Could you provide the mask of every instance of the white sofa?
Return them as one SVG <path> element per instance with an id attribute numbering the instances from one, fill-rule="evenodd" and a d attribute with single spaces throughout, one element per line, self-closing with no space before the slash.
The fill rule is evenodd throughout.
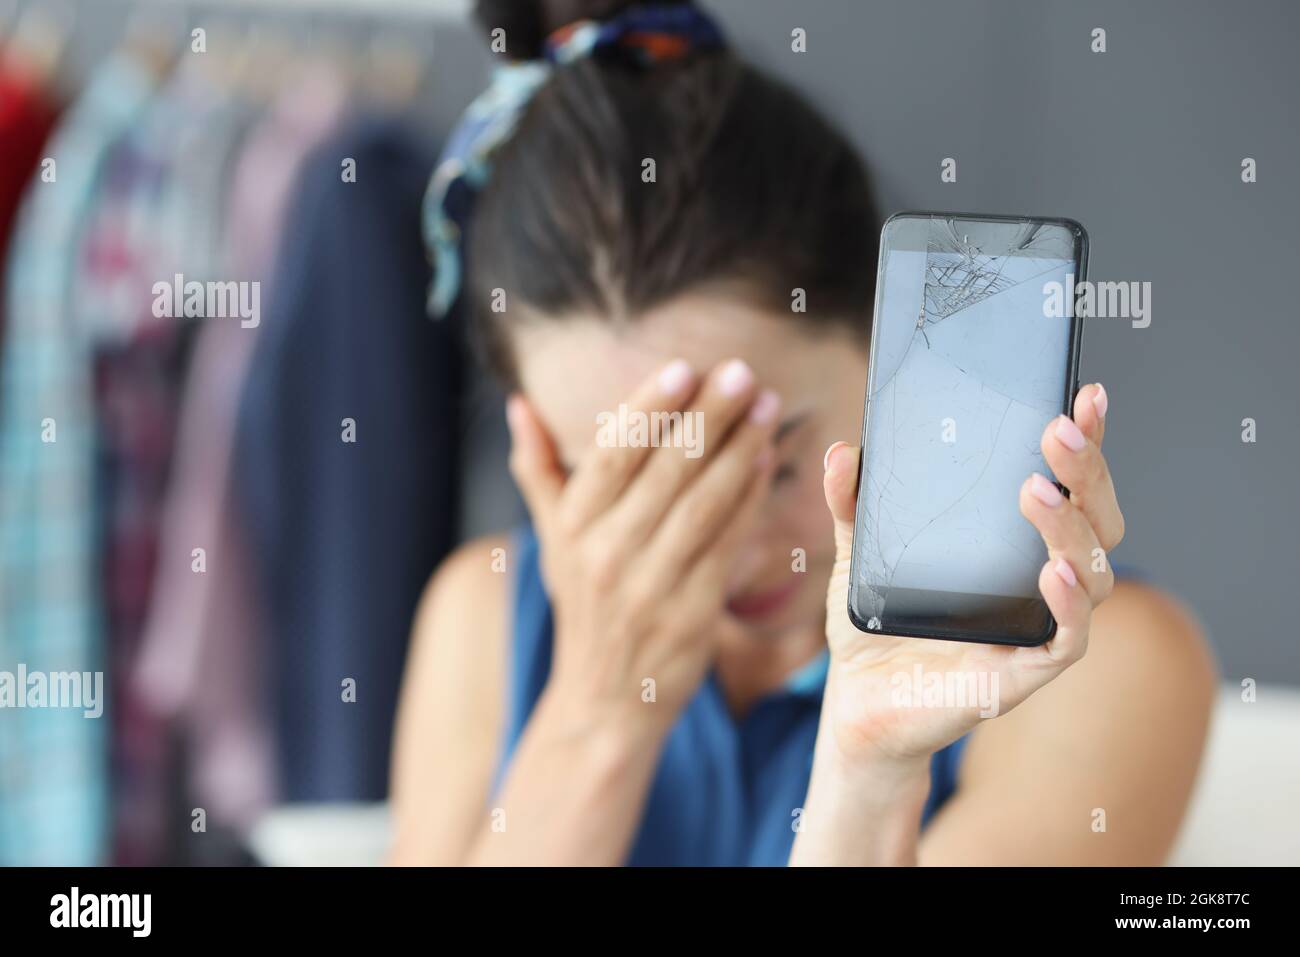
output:
<path id="1" fill-rule="evenodd" d="M 1181 866 L 1244 865 L 1300 865 L 1300 689 L 1260 686 L 1255 703 L 1243 703 L 1239 687 L 1223 687 L 1197 789 L 1169 864 Z M 285 806 L 270 813 L 257 827 L 251 838 L 253 852 L 269 865 L 375 865 L 381 863 L 390 837 L 387 806 L 383 804 Z"/>

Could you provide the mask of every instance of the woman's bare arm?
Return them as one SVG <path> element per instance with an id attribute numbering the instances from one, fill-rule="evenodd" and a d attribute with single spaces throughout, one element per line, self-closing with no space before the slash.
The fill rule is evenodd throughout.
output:
<path id="1" fill-rule="evenodd" d="M 1081 661 L 1013 711 L 986 722 L 973 731 L 961 766 L 959 790 L 922 835 L 919 856 L 923 865 L 1160 865 L 1169 854 L 1194 784 L 1215 697 L 1216 667 L 1198 625 L 1178 604 L 1155 588 L 1129 582 L 1118 584 L 1111 598 L 1095 612 L 1088 653 Z"/>
<path id="2" fill-rule="evenodd" d="M 508 538 L 495 536 L 465 544 L 446 560 L 431 580 L 418 610 L 399 706 L 393 762 L 392 791 L 395 837 L 388 862 L 398 865 L 450 865 L 535 862 L 610 863 L 620 860 L 634 831 L 658 756 L 658 736 L 638 736 L 633 728 L 593 720 L 585 710 L 571 709 L 553 690 L 544 693 L 526 727 L 501 795 L 491 801 L 491 786 L 504 731 L 513 561 Z M 494 549 L 505 549 L 505 573 L 493 571 Z"/>

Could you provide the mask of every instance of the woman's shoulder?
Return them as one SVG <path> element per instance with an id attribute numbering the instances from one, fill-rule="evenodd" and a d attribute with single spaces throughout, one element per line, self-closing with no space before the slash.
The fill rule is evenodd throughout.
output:
<path id="1" fill-rule="evenodd" d="M 466 542 L 449 555 L 430 578 L 417 612 L 406 678 L 430 696 L 462 702 L 462 717 L 492 728 L 493 739 L 501 739 L 507 717 L 525 718 L 549 674 L 551 647 L 551 610 L 541 571 L 539 543 L 530 526 L 524 524 L 507 533 L 489 535 Z"/>
<path id="2" fill-rule="evenodd" d="M 962 786 L 975 818 L 1009 802 L 1024 801 L 1024 813 L 1045 805 L 1056 806 L 1069 821 L 1087 820 L 1095 808 L 1107 808 L 1121 820 L 1113 835 L 1123 839 L 1073 847 L 1076 836 L 1042 833 L 1043 847 L 1058 839 L 1079 860 L 1094 863 L 1159 863 L 1168 851 L 1195 777 L 1213 708 L 1218 668 L 1203 629 L 1182 602 L 1154 584 L 1122 578 L 1094 615 L 1085 656 L 1011 712 L 973 730 L 962 770 Z M 1007 772 L 1007 768 L 1036 768 L 1031 783 Z"/>
<path id="3" fill-rule="evenodd" d="M 1176 597 L 1153 582 L 1138 576 L 1118 578 L 1111 596 L 1095 611 L 1088 652 L 1083 661 L 1094 655 L 1095 670 L 1103 673 L 1136 669 L 1150 671 L 1171 672 L 1196 686 L 1212 687 L 1217 679 L 1217 666 L 1204 630 L 1190 609 Z"/>
<path id="4" fill-rule="evenodd" d="M 507 656 L 511 576 L 505 573 L 501 563 L 512 547 L 510 534 L 492 534 L 464 542 L 440 563 L 425 587 L 416 612 L 404 680 L 402 705 L 417 713 L 438 711 L 438 722 L 451 722 L 472 738 L 478 736 L 476 729 L 500 725 L 505 685 L 504 664 Z"/>
<path id="5" fill-rule="evenodd" d="M 478 537 L 462 543 L 437 566 L 425 586 L 415 616 L 413 639 L 419 641 L 425 633 L 438 632 L 440 644 L 468 641 L 482 651 L 483 644 L 498 636 L 505 641 L 512 581 L 511 559 L 518 536 L 504 532 Z"/>
<path id="6" fill-rule="evenodd" d="M 1202 713 L 1213 699 L 1218 669 L 1206 635 L 1193 613 L 1178 599 L 1152 582 L 1120 577 L 1110 595 L 1093 614 L 1087 650 L 1083 658 L 1020 707 L 1026 710 L 1070 712 L 1079 709 L 1093 712 L 1098 724 L 1112 724 L 1115 713 L 1126 709 L 1152 718 L 1159 711 L 1162 722 L 1179 713 Z"/>
<path id="7" fill-rule="evenodd" d="M 511 555 L 516 535 L 500 533 L 475 538 L 461 544 L 439 564 L 427 583 L 417 609 L 412 636 L 412 650 L 408 671 L 426 661 L 432 668 L 424 677 L 436 681 L 438 674 L 462 687 L 471 687 L 479 701 L 492 701 L 501 699 L 502 670 L 508 645 L 512 588 Z"/>
<path id="8" fill-rule="evenodd" d="M 463 543 L 439 565 L 430 578 L 416 612 L 396 721 L 392 781 L 392 797 L 396 830 L 394 861 L 418 863 L 455 863 L 465 852 L 464 835 L 473 831 L 469 823 L 487 798 L 505 717 L 506 676 L 511 575 L 507 574 L 512 537 L 504 534 L 486 536 Z M 430 795 L 438 794 L 443 813 L 428 814 Z"/>

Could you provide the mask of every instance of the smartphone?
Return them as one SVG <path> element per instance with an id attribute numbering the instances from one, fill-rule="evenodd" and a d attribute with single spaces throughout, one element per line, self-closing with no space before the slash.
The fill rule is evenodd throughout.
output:
<path id="1" fill-rule="evenodd" d="M 1088 242 L 1083 226 L 1069 219 L 906 211 L 889 218 L 882 231 L 866 394 L 848 604 L 853 625 L 865 632 L 996 644 L 1039 645 L 1051 639 L 1057 626 L 1036 584 L 1048 554 L 1037 530 L 1019 513 L 1018 491 L 1034 470 L 1055 481 L 1040 451 L 1040 437 L 1052 417 L 1073 411 L 1083 321 L 1075 316 L 1074 290 L 1086 277 Z"/>

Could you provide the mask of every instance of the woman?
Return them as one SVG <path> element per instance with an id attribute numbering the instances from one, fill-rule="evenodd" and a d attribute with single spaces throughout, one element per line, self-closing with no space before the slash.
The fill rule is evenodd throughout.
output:
<path id="1" fill-rule="evenodd" d="M 843 441 L 860 434 L 878 224 L 860 163 L 846 142 L 795 95 L 728 54 L 711 24 L 687 4 L 595 3 L 604 22 L 564 26 L 588 11 L 572 1 L 512 6 L 523 22 L 479 11 L 486 28 L 502 26 L 513 56 L 537 57 L 543 35 L 556 69 L 536 75 L 516 112 L 475 116 L 475 129 L 492 128 L 491 169 L 473 214 L 468 283 L 494 366 L 510 389 L 511 468 L 530 509 L 532 528 L 466 544 L 435 573 L 418 614 L 399 715 L 393 782 L 396 863 L 693 864 L 1158 864 L 1169 851 L 1196 774 L 1212 701 L 1215 669 L 1198 629 L 1178 604 L 1151 587 L 1092 570 L 1092 549 L 1117 546 L 1124 524 L 1101 448 L 1109 407 L 1100 384 L 1080 389 L 1073 416 L 1047 424 L 1041 449 L 1071 498 L 1026 475 L 1018 503 L 1050 551 L 1038 583 L 1060 627 L 1046 647 L 1021 649 L 859 634 L 844 610 L 859 450 Z M 924 671 L 997 675 L 1000 716 L 984 720 L 976 709 L 891 707 L 892 675 Z M 683 426 L 661 444 L 598 442 L 596 422 L 623 412 L 681 412 L 705 428 L 695 455 Z M 441 276 L 458 276 L 444 220 L 432 230 Z M 500 108 L 518 74 L 484 101 Z M 807 312 L 791 310 L 794 290 L 805 291 Z M 442 183 L 440 213 L 456 190 Z"/>

